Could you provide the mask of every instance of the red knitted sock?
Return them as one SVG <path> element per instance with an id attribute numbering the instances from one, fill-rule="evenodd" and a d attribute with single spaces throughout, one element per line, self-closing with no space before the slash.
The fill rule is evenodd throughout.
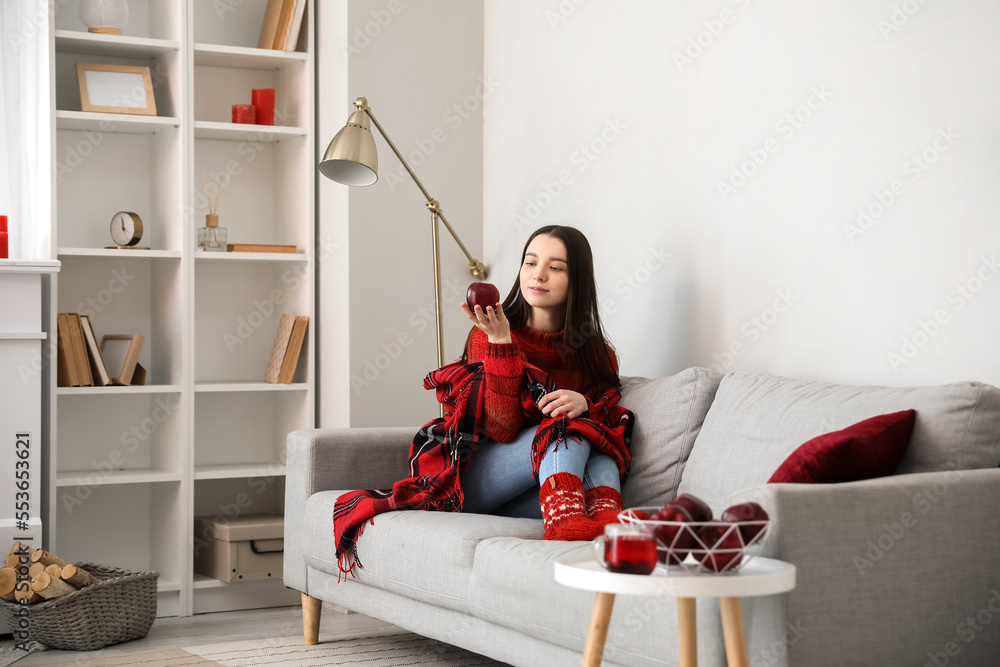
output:
<path id="1" fill-rule="evenodd" d="M 561 472 L 552 475 L 542 481 L 540 488 L 540 502 L 545 530 L 544 540 L 592 540 L 603 532 L 603 525 L 599 524 L 587 517 L 582 482 L 579 477 L 567 472 Z"/>
<path id="2" fill-rule="evenodd" d="M 585 490 L 585 505 L 588 516 L 602 526 L 612 523 L 620 523 L 618 516 L 623 509 L 622 499 L 619 491 L 611 487 L 601 486 Z M 648 520 L 648 516 L 645 512 L 638 510 L 632 510 L 633 515 L 642 520 Z"/>

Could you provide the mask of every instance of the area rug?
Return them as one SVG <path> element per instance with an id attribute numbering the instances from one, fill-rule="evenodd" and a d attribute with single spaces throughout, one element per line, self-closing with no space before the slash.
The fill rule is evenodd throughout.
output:
<path id="1" fill-rule="evenodd" d="M 321 667 L 330 666 L 359 667 L 395 667 L 414 666 L 469 667 L 478 666 L 501 667 L 505 664 L 432 639 L 394 629 L 389 633 L 345 639 L 324 640 L 322 636 L 318 645 L 304 646 L 299 637 L 254 640 L 189 647 L 125 653 L 89 658 L 83 652 L 46 665 L 69 665 L 76 667 L 275 667 Z"/>

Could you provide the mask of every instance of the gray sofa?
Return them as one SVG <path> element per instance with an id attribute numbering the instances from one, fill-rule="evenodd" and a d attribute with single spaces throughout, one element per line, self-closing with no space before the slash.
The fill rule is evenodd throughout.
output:
<path id="1" fill-rule="evenodd" d="M 835 385 L 742 373 L 724 375 L 693 367 L 669 378 L 625 378 L 621 403 L 635 412 L 633 471 L 622 489 L 626 506 L 662 505 L 682 491 L 704 498 L 717 513 L 736 500 L 761 501 L 775 522 L 759 552 L 797 566 L 797 588 L 784 595 L 742 599 L 750 665 L 836 666 L 851 665 L 997 665 L 1000 644 L 1000 389 L 977 383 L 902 388 Z M 377 516 L 358 541 L 363 570 L 339 584 L 332 529 L 334 501 L 343 490 L 387 487 L 408 474 L 406 454 L 417 427 L 296 431 L 287 436 L 284 584 L 303 593 L 308 625 L 324 600 L 514 665 L 579 665 L 594 594 L 560 585 L 553 579 L 553 560 L 585 543 L 541 541 L 541 521 L 457 513 L 393 512 Z M 793 450 L 808 439 L 872 416 L 912 408 L 918 415 L 906 456 L 893 477 L 829 485 L 765 484 L 770 475 Z M 677 665 L 676 606 L 673 598 L 617 596 L 604 655 L 607 665 Z M 717 601 L 698 600 L 698 651 L 701 666 L 726 664 Z"/>

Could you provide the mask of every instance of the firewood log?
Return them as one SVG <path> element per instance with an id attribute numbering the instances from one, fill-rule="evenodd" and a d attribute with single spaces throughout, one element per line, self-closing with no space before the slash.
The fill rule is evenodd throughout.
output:
<path id="1" fill-rule="evenodd" d="M 68 583 L 60 579 L 53 577 L 47 572 L 43 571 L 31 579 L 30 585 L 30 589 L 46 599 L 52 599 L 78 590 Z"/>
<path id="2" fill-rule="evenodd" d="M 62 568 L 61 578 L 77 588 L 84 588 L 101 580 L 74 564 L 69 564 Z"/>
<path id="3" fill-rule="evenodd" d="M 25 590 L 15 587 L 15 601 L 21 604 L 33 604 L 43 601 L 44 598 L 34 591 L 30 589 L 30 583 L 28 587 L 23 587 Z M 22 601 L 27 599 L 26 603 Z"/>
<path id="4" fill-rule="evenodd" d="M 53 564 L 44 568 L 44 571 L 56 578 L 61 578 L 62 571 L 63 567 L 57 564 Z"/>
<path id="5" fill-rule="evenodd" d="M 19 541 L 15 541 L 12 546 L 9 553 L 12 555 L 16 555 L 20 553 L 31 555 L 29 554 L 35 550 L 29 545 Z"/>
<path id="6" fill-rule="evenodd" d="M 20 557 L 16 555 L 12 554 L 5 557 L 4 565 L 10 567 L 16 568 L 20 562 Z"/>
<path id="7" fill-rule="evenodd" d="M 15 570 L 8 566 L 0 568 L 0 597 L 5 600 L 10 601 L 15 601 L 14 591 L 17 577 Z"/>
<path id="8" fill-rule="evenodd" d="M 32 563 L 28 569 L 28 573 L 29 577 L 34 577 L 39 573 L 45 571 L 45 566 L 41 563 Z"/>
<path id="9" fill-rule="evenodd" d="M 40 562 L 47 566 L 55 564 L 65 567 L 68 563 L 60 558 L 50 553 L 43 549 L 37 549 L 30 554 L 30 562 Z"/>

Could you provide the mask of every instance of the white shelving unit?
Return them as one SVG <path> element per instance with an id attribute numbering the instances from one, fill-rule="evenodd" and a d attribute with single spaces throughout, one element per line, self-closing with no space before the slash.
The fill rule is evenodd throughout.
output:
<path id="1" fill-rule="evenodd" d="M 97 334 L 142 334 L 145 339 L 139 362 L 149 371 L 145 387 L 56 387 L 56 364 L 48 367 L 50 443 L 45 521 L 47 547 L 64 558 L 159 572 L 159 616 L 297 603 L 297 598 L 279 580 L 231 584 L 193 575 L 194 516 L 283 512 L 286 433 L 315 425 L 314 348 L 314 46 L 315 2 L 309 2 L 296 52 L 256 49 L 267 0 L 214 3 L 197 0 L 129 0 L 130 21 L 122 36 L 91 35 L 77 19 L 77 3 L 56 3 L 52 18 L 53 146 L 54 252 L 63 268 L 53 280 L 47 320 L 54 323 L 58 312 L 89 314 Z M 148 66 L 153 74 L 156 117 L 81 112 L 75 65 L 78 61 Z M 295 244 L 298 254 L 204 252 L 197 249 L 197 231 L 208 212 L 204 173 L 211 179 L 233 174 L 217 211 L 230 243 Z M 309 327 L 292 385 L 270 385 L 262 380 L 280 314 L 309 315 Z M 231 104 L 250 103 L 252 88 L 276 89 L 275 126 L 230 124 Z M 135 211 L 144 221 L 143 250 L 108 250 L 110 217 L 119 210 Z"/>

